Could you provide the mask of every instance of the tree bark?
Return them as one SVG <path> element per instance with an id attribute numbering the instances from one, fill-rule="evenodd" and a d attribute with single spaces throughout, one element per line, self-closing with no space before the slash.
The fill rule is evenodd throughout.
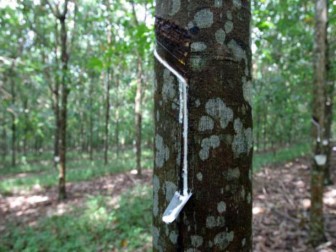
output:
<path id="1" fill-rule="evenodd" d="M 16 155 L 17 150 L 16 146 L 17 138 L 16 116 L 15 110 L 16 98 L 15 82 L 14 78 L 14 72 L 12 68 L 10 72 L 11 84 L 11 88 L 12 106 L 13 110 L 11 112 L 12 124 L 11 122 L 12 140 L 12 149 L 11 164 L 13 167 L 16 166 Z"/>
<path id="2" fill-rule="evenodd" d="M 60 34 L 61 38 L 61 58 L 62 68 L 61 91 L 61 102 L 59 124 L 60 129 L 59 130 L 59 136 L 60 140 L 59 145 L 59 155 L 60 159 L 59 166 L 59 192 L 58 196 L 59 200 L 63 200 L 67 198 L 66 189 L 66 147 L 67 149 L 66 140 L 67 118 L 67 101 L 69 92 L 68 79 L 68 66 L 69 56 L 67 50 L 67 40 L 66 17 L 68 9 L 67 10 L 68 5 L 68 1 L 65 1 L 63 13 L 57 17 L 59 21 L 61 26 L 61 30 Z"/>
<path id="3" fill-rule="evenodd" d="M 110 114 L 110 68 L 109 66 L 106 72 L 106 91 L 105 110 L 105 127 L 104 146 L 104 164 L 107 165 L 108 163 L 108 158 L 109 140 L 109 132 Z"/>
<path id="4" fill-rule="evenodd" d="M 335 75 L 333 67 L 333 62 L 335 58 L 335 50 L 336 49 L 332 50 L 328 42 L 328 34 L 326 34 L 326 51 L 327 49 L 326 58 L 326 76 L 325 109 L 325 123 L 326 127 L 325 132 L 325 139 L 327 140 L 326 152 L 327 159 L 324 176 L 324 185 L 332 185 L 333 183 L 331 176 L 331 164 L 330 160 L 333 146 L 331 142 L 332 140 L 332 129 L 333 113 L 334 99 L 335 79 Z M 326 29 L 328 32 L 328 19 L 327 21 Z M 328 2 L 327 3 L 327 10 L 329 9 Z"/>
<path id="5" fill-rule="evenodd" d="M 90 105 L 89 116 L 89 155 L 91 162 L 93 159 L 93 126 L 94 122 L 93 113 L 93 79 L 90 83 L 89 92 L 89 101 Z"/>
<path id="6" fill-rule="evenodd" d="M 136 94 L 135 101 L 135 131 L 136 141 L 135 145 L 136 155 L 136 163 L 137 175 L 140 176 L 142 175 L 141 158 L 141 139 L 142 131 L 141 133 L 142 127 L 142 113 L 141 109 L 142 101 L 142 86 L 143 78 L 142 63 L 140 57 L 138 57 L 138 77 Z"/>
<path id="7" fill-rule="evenodd" d="M 312 136 L 315 142 L 314 147 L 314 158 L 312 162 L 311 177 L 311 198 L 310 221 L 310 239 L 313 246 L 317 246 L 321 243 L 325 241 L 323 213 L 323 201 L 324 179 L 324 174 L 326 167 L 326 151 L 327 147 L 326 143 L 330 140 L 325 138 L 326 128 L 325 106 L 326 104 L 326 86 L 327 42 L 327 0 L 315 0 L 315 33 L 313 67 L 314 82 L 313 85 L 313 119 L 314 125 L 312 133 Z"/>
<path id="8" fill-rule="evenodd" d="M 6 119 L 6 114 L 4 110 L 3 112 L 3 120 L 4 124 L 3 122 L 2 133 L 2 161 L 3 159 L 2 164 L 4 164 L 5 166 L 6 162 L 8 149 L 7 142 L 8 141 L 7 136 L 6 122 L 5 117 Z"/>
<path id="9" fill-rule="evenodd" d="M 28 131 L 29 119 L 27 109 L 28 111 L 28 99 L 29 98 L 25 97 L 23 102 L 24 114 L 24 120 L 25 122 L 23 136 L 23 148 L 24 156 L 26 157 L 28 153 Z"/>
<path id="10" fill-rule="evenodd" d="M 119 151 L 120 153 L 119 147 L 120 149 L 119 142 L 119 119 L 120 121 L 119 114 L 119 108 L 120 104 L 119 95 L 119 88 L 120 82 L 118 76 L 116 79 L 116 96 L 115 113 L 115 136 L 116 152 L 117 160 L 119 157 Z"/>
<path id="11" fill-rule="evenodd" d="M 251 78 L 250 21 L 250 1 L 171 1 L 157 0 L 156 7 L 156 25 L 157 51 L 169 64 L 187 79 L 188 85 L 187 105 L 188 109 L 188 157 L 187 162 L 189 169 L 188 182 L 192 195 L 176 221 L 168 225 L 162 221 L 162 215 L 176 191 L 181 192 L 182 181 L 181 174 L 184 146 L 182 128 L 180 121 L 180 95 L 179 83 L 173 74 L 159 62 L 155 62 L 156 81 L 155 86 L 155 155 L 153 183 L 154 193 L 153 218 L 153 251 L 252 251 L 252 147 Z"/>

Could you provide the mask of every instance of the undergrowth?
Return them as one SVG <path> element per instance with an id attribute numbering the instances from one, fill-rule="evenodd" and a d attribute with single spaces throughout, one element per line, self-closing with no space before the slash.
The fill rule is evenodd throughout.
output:
<path id="1" fill-rule="evenodd" d="M 151 208 L 152 210 L 151 189 L 149 186 L 139 185 L 122 194 L 117 207 L 110 202 L 111 197 L 107 196 L 88 196 L 84 205 L 80 208 L 74 208 L 68 213 L 61 215 L 55 215 L 37 220 L 36 225 L 29 227 L 18 227 L 13 223 L 8 223 L 5 233 L 0 236 L 0 252 L 15 251 L 59 251 L 63 252 L 72 251 L 151 251 Z"/>

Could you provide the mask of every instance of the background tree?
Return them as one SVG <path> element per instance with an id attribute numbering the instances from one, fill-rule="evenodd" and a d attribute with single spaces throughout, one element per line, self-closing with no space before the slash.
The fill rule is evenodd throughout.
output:
<path id="1" fill-rule="evenodd" d="M 316 0 L 315 5 L 315 25 L 314 62 L 313 67 L 314 71 L 313 98 L 313 109 L 312 118 L 314 125 L 313 129 L 314 149 L 314 157 L 311 170 L 311 193 L 310 238 L 313 245 L 316 246 L 325 241 L 323 214 L 323 206 L 324 176 L 327 160 L 327 148 L 329 140 L 329 136 L 327 132 L 327 123 L 331 121 L 326 118 L 326 113 L 329 104 L 327 90 L 327 31 L 328 9 L 327 0 Z"/>

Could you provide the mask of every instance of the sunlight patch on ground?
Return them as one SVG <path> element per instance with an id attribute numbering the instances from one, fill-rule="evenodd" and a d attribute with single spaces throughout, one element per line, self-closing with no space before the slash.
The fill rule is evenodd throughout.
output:
<path id="1" fill-rule="evenodd" d="M 306 209 L 310 208 L 311 204 L 311 203 L 310 199 L 304 199 L 300 201 L 302 202 L 301 203 L 304 209 Z"/>
<path id="2" fill-rule="evenodd" d="M 10 209 L 21 208 L 23 204 L 24 205 L 28 203 L 29 204 L 36 204 L 43 203 L 49 201 L 49 197 L 47 196 L 35 195 L 31 195 L 33 196 L 25 196 L 11 197 L 7 197 L 7 202 Z"/>
<path id="3" fill-rule="evenodd" d="M 325 193 L 324 198 L 324 203 L 328 205 L 333 206 L 335 205 L 336 207 L 336 189 L 333 189 Z"/>
<path id="4" fill-rule="evenodd" d="M 265 208 L 259 207 L 253 207 L 253 212 L 252 210 L 253 214 L 254 215 L 263 214 L 265 212 Z"/>

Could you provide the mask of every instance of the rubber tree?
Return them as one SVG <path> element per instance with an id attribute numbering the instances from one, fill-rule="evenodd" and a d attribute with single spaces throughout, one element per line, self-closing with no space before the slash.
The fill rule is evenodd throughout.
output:
<path id="1" fill-rule="evenodd" d="M 327 161 L 327 151 L 329 143 L 329 139 L 327 137 L 327 130 L 326 105 L 328 108 L 328 102 L 326 98 L 327 56 L 327 28 L 328 8 L 327 0 L 315 0 L 315 29 L 313 67 L 313 73 L 314 77 L 313 82 L 313 109 L 312 113 L 313 127 L 312 135 L 314 140 L 314 156 L 311 171 L 311 198 L 310 221 L 310 239 L 313 245 L 316 246 L 325 241 L 323 214 L 323 201 L 324 177 Z"/>
<path id="2" fill-rule="evenodd" d="M 188 81 L 187 101 L 188 113 L 188 181 L 191 197 L 176 220 L 170 224 L 164 223 L 161 217 L 176 191 L 181 191 L 182 178 L 181 172 L 183 159 L 182 154 L 184 148 L 182 126 L 180 122 L 180 86 L 174 74 L 156 59 L 155 64 L 155 92 L 154 96 L 155 138 L 155 147 L 153 186 L 154 191 L 153 218 L 153 251 L 251 251 L 252 241 L 252 174 L 251 170 L 252 156 L 252 139 L 251 90 L 250 1 L 242 0 L 188 1 L 172 0 L 168 1 L 156 0 L 156 22 L 155 29 L 158 54 Z"/>
<path id="3" fill-rule="evenodd" d="M 59 200 L 63 200 L 67 198 L 66 189 L 66 170 L 67 132 L 67 122 L 68 100 L 68 96 L 70 92 L 68 70 L 69 57 L 70 57 L 68 50 L 68 39 L 66 22 L 68 11 L 68 5 L 69 1 L 65 0 L 62 10 L 61 11 L 58 5 L 53 6 L 48 0 L 46 2 L 53 14 L 56 20 L 60 25 L 60 42 L 59 40 L 61 51 L 60 59 L 61 63 L 60 64 L 61 74 L 59 90 L 57 91 L 59 96 L 58 114 L 59 118 L 56 117 L 56 126 L 58 127 L 59 141 L 58 145 L 59 151 L 58 150 L 59 158 L 58 166 L 59 172 L 59 189 L 58 196 Z"/>
<path id="4" fill-rule="evenodd" d="M 326 127 L 325 132 L 325 139 L 329 139 L 328 140 L 326 148 L 326 153 L 327 159 L 324 176 L 324 185 L 329 185 L 333 184 L 331 176 L 332 169 L 331 164 L 331 157 L 333 145 L 331 141 L 332 137 L 333 108 L 334 104 L 335 84 L 335 73 L 334 69 L 335 61 L 335 48 L 334 44 L 331 40 L 333 31 L 331 28 L 329 34 L 326 34 L 327 41 L 326 44 L 326 76 L 325 109 L 325 123 Z M 327 24 L 326 29 L 328 32 L 329 23 L 327 19 Z M 327 5 L 328 11 L 330 6 Z"/>

